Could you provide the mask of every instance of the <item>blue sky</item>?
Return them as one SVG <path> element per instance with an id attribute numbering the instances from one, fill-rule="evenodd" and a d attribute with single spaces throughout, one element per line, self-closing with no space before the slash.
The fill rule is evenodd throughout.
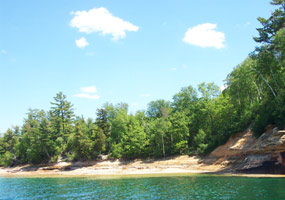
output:
<path id="1" fill-rule="evenodd" d="M 95 118 L 96 109 L 102 106 L 106 102 L 115 103 L 124 102 L 129 104 L 131 113 L 141 109 L 146 109 L 148 103 L 153 100 L 162 99 L 171 100 L 173 95 L 183 87 L 190 85 L 195 87 L 202 82 L 214 82 L 220 86 L 223 85 L 223 81 L 233 68 L 243 61 L 256 45 L 252 39 L 257 33 L 256 28 L 260 26 L 257 17 L 269 17 L 274 7 L 269 4 L 269 0 L 241 0 L 237 1 L 219 0 L 206 0 L 202 1 L 186 0 L 134 0 L 59 0 L 40 1 L 22 0 L 1 0 L 0 15 L 0 132 L 4 132 L 13 125 L 22 125 L 23 119 L 29 108 L 35 108 L 49 110 L 52 99 L 61 90 L 74 105 L 76 114 L 81 116 Z"/>

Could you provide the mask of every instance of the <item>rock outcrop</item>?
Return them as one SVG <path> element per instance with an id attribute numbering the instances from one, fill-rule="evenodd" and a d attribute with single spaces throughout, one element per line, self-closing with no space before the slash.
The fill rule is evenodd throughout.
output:
<path id="1" fill-rule="evenodd" d="M 279 152 L 277 153 L 284 152 L 285 152 L 285 130 L 279 130 L 279 132 L 277 128 L 274 128 L 272 131 L 266 132 L 260 136 L 254 145 L 251 149 L 251 152 L 254 153 L 258 153 L 262 152 L 266 153 Z"/>
<path id="2" fill-rule="evenodd" d="M 255 138 L 250 130 L 246 130 L 245 132 L 239 133 L 229 139 L 227 143 L 217 148 L 212 152 L 210 156 L 218 158 L 219 162 L 235 166 L 231 168 L 235 171 L 243 172 L 258 173 L 285 173 L 285 130 L 279 130 L 276 128 L 268 127 L 267 131 L 261 135 L 258 139 Z"/>

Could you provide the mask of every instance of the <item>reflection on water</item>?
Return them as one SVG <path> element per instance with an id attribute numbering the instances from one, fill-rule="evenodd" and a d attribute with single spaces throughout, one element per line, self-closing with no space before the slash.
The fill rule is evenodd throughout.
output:
<path id="1" fill-rule="evenodd" d="M 146 178 L 132 178 L 110 179 L 78 178 L 0 178 L 0 199 L 245 199 L 249 200 L 254 199 L 285 199 L 285 178 L 259 178 L 233 177 L 201 175 L 201 176 L 158 177 Z"/>

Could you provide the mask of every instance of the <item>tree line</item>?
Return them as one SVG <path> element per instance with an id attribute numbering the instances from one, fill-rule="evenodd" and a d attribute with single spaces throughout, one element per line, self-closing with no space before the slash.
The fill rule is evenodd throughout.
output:
<path id="1" fill-rule="evenodd" d="M 70 161 L 97 159 L 99 155 L 104 154 L 112 158 L 125 158 L 129 159 L 151 157 L 159 157 L 183 154 L 207 154 L 219 145 L 223 144 L 233 134 L 250 127 L 256 137 L 263 133 L 267 125 L 272 124 L 282 129 L 285 123 L 285 0 L 274 0 L 270 3 L 279 7 L 267 18 L 257 18 L 263 27 L 257 29 L 260 35 L 253 38 L 259 45 L 249 56 L 228 75 L 225 81 L 226 88 L 221 92 L 218 86 L 213 83 L 200 83 L 197 88 L 190 86 L 182 88 L 178 93 L 173 96 L 172 101 L 158 100 L 150 102 L 146 111 L 138 111 L 134 114 L 128 114 L 128 105 L 124 103 L 115 105 L 107 103 L 96 111 L 95 120 L 77 116 L 73 112 L 73 106 L 61 91 L 54 98 L 49 111 L 34 109 L 29 110 L 22 126 L 8 129 L 0 139 L 0 165 L 7 166 L 18 164 L 32 163 L 55 162 L 60 159 Z"/>

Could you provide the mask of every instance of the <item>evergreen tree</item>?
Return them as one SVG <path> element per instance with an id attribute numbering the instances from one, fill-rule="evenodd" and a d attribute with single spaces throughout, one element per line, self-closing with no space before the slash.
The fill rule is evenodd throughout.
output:
<path id="1" fill-rule="evenodd" d="M 54 102 L 51 102 L 52 105 L 51 110 L 51 119 L 54 130 L 57 134 L 57 136 L 62 138 L 62 142 L 63 150 L 65 145 L 69 134 L 71 133 L 72 125 L 74 119 L 73 106 L 71 103 L 66 100 L 66 96 L 61 92 L 58 92 L 54 98 Z"/>

